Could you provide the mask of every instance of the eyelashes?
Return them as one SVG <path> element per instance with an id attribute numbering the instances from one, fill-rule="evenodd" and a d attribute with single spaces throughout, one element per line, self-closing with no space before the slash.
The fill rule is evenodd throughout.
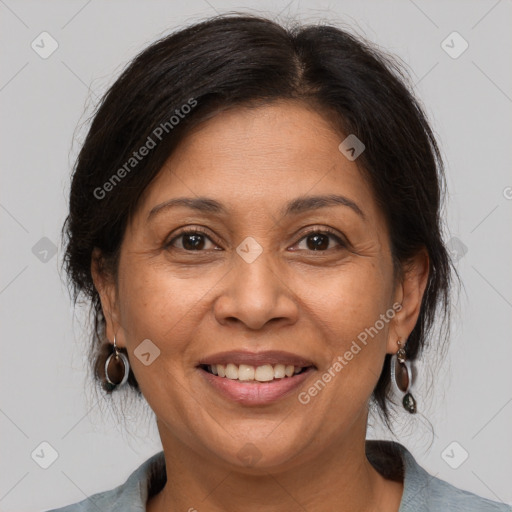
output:
<path id="1" fill-rule="evenodd" d="M 195 237 L 196 239 L 195 243 L 200 242 L 200 237 L 206 238 L 212 242 L 211 238 L 206 231 L 199 228 L 194 228 L 192 229 L 188 229 L 180 232 L 171 240 L 165 245 L 165 249 L 176 249 L 174 246 L 174 242 L 180 238 L 189 237 Z M 187 249 L 184 247 L 182 248 L 177 248 L 183 250 L 191 252 L 193 251 L 198 252 L 202 252 L 195 249 Z"/>
<path id="2" fill-rule="evenodd" d="M 302 234 L 302 236 L 297 243 L 301 243 L 302 241 L 306 240 L 311 237 L 317 237 L 316 239 L 318 242 L 318 236 L 326 238 L 327 240 L 331 239 L 336 241 L 341 248 L 346 248 L 348 244 L 334 231 L 327 228 L 314 228 Z M 325 252 L 329 249 L 319 251 L 318 249 L 305 249 L 314 252 Z"/>
<path id="3" fill-rule="evenodd" d="M 171 251 L 176 250 L 188 252 L 206 252 L 210 250 L 224 250 L 212 238 L 210 234 L 207 230 L 196 227 L 194 228 L 184 229 L 177 234 L 169 241 L 165 243 L 164 249 Z M 304 241 L 310 241 L 314 238 L 313 248 L 299 249 L 311 252 L 324 252 L 332 250 L 331 244 L 331 240 L 335 241 L 338 247 L 342 249 L 347 248 L 348 244 L 337 232 L 328 228 L 314 228 L 302 233 L 301 238 L 293 245 L 296 246 Z M 181 247 L 176 247 L 175 243 L 181 239 Z M 205 246 L 209 245 L 214 246 L 209 249 Z M 325 248 L 325 240 L 329 248 Z M 292 250 L 297 252 L 297 249 Z"/>

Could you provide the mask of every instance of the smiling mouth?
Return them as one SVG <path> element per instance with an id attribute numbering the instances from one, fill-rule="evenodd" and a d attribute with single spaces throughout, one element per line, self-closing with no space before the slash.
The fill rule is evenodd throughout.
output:
<path id="1" fill-rule="evenodd" d="M 287 379 L 306 372 L 314 367 L 312 366 L 299 366 L 279 364 L 267 364 L 256 366 L 244 364 L 237 365 L 232 363 L 226 364 L 216 364 L 210 365 L 202 364 L 198 367 L 208 373 L 221 378 L 247 383 L 267 383 Z"/>

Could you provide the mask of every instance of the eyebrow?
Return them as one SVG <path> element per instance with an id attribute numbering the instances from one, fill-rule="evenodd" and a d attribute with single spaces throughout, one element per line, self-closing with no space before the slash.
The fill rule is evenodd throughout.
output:
<path id="1" fill-rule="evenodd" d="M 295 215 L 306 212 L 332 206 L 344 206 L 351 209 L 362 218 L 366 219 L 365 215 L 359 206 L 353 201 L 345 196 L 330 194 L 328 195 L 304 196 L 296 198 L 285 205 L 280 212 L 281 216 Z M 153 207 L 148 215 L 148 221 L 159 213 L 177 207 L 186 207 L 200 212 L 218 214 L 228 214 L 228 211 L 222 203 L 210 198 L 200 197 L 196 198 L 180 197 L 171 199 Z"/>

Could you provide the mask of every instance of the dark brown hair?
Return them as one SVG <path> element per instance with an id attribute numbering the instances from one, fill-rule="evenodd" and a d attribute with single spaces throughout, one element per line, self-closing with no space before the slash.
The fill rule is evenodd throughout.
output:
<path id="1" fill-rule="evenodd" d="M 367 147 L 356 162 L 369 183 L 388 224 L 396 275 L 421 248 L 426 248 L 430 259 L 429 277 L 418 321 L 406 343 L 407 357 L 414 361 L 422 351 L 437 314 L 444 319 L 449 315 L 451 263 L 441 235 L 440 203 L 444 186 L 443 166 L 437 145 L 422 108 L 412 94 L 400 66 L 368 43 L 334 26 L 316 25 L 286 28 L 271 20 L 248 15 L 230 14 L 216 17 L 176 32 L 150 45 L 133 60 L 104 96 L 95 114 L 87 136 L 77 159 L 72 179 L 68 217 L 63 230 L 66 240 L 65 266 L 76 301 L 81 294 L 92 303 L 94 322 L 92 361 L 96 376 L 104 380 L 103 363 L 112 349 L 105 336 L 105 323 L 98 294 L 93 284 L 91 273 L 91 255 L 95 246 L 102 251 L 104 268 L 115 276 L 120 246 L 128 221 L 135 211 L 141 195 L 158 173 L 165 161 L 190 129 L 222 109 L 270 102 L 280 99 L 298 100 L 314 106 L 337 124 L 341 135 L 355 134 Z M 388 422 L 389 354 L 372 397 Z M 151 140 L 160 126 L 158 144 L 142 159 L 127 164 L 137 151 Z M 139 389 L 132 372 L 128 383 Z"/>

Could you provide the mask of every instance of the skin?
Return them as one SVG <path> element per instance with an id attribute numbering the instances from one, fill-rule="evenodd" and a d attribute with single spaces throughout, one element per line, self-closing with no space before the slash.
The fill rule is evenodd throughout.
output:
<path id="1" fill-rule="evenodd" d="M 364 456 L 369 399 L 380 375 L 385 356 L 398 350 L 397 340 L 405 342 L 417 320 L 428 274 L 428 257 L 423 250 L 410 263 L 399 280 L 393 273 L 388 230 L 372 192 L 355 162 L 349 161 L 337 148 L 345 136 L 337 132 L 324 117 L 300 102 L 281 101 L 253 109 L 238 108 L 221 113 L 202 124 L 185 138 L 145 193 L 122 242 L 117 281 L 98 270 L 99 251 L 94 252 L 92 271 L 106 317 L 108 338 L 128 350 L 131 365 L 142 391 L 157 418 L 169 479 L 163 490 L 146 504 L 150 512 L 175 510 L 226 511 L 398 511 L 404 484 L 384 479 Z M 276 403 L 249 407 L 224 398 L 208 385 L 196 366 L 203 356 L 230 350 L 285 350 L 310 359 L 316 367 L 298 391 L 307 390 L 351 345 L 352 341 L 397 302 L 403 307 L 307 406 L 300 403 L 295 392 Z M 347 206 L 335 205 L 281 217 L 280 210 L 295 197 L 338 193 L 358 205 L 364 217 Z M 149 211 L 167 200 L 182 197 L 208 197 L 223 203 L 228 213 L 221 215 L 196 211 L 186 207 L 165 208 L 148 220 Z M 152 340 L 162 353 L 147 367 L 132 353 L 145 338 Z M 246 263 L 235 250 L 248 235 L 256 240 L 264 250 L 254 262 Z M 176 238 L 179 229 L 202 226 L 207 233 L 200 250 L 190 250 L 190 238 Z M 330 227 L 343 243 L 326 234 L 321 250 L 312 250 L 310 227 L 314 233 Z M 248 442 L 256 446 L 260 459 L 250 467 L 237 454 Z"/>

